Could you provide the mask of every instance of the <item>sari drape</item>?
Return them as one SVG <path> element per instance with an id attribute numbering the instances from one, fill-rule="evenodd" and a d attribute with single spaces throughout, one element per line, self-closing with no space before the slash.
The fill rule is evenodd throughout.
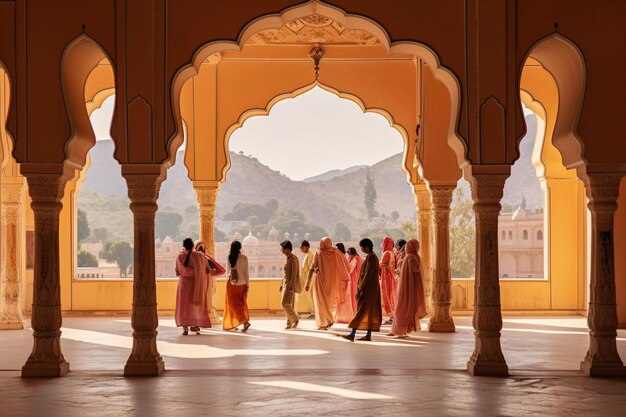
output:
<path id="1" fill-rule="evenodd" d="M 381 273 L 381 280 L 382 302 L 385 314 L 392 315 L 394 314 L 397 294 L 397 286 L 394 274 L 396 263 L 395 255 L 393 249 L 393 240 L 389 237 L 384 237 L 382 244 L 383 255 L 380 262 Z"/>
<path id="2" fill-rule="evenodd" d="M 176 272 L 179 277 L 176 303 L 175 320 L 177 327 L 185 326 L 211 327 L 211 323 L 208 314 L 205 294 L 207 289 L 208 283 L 207 267 L 205 258 L 203 254 L 195 251 L 185 252 L 180 253 L 176 260 Z M 189 256 L 189 261 L 187 266 L 183 265 L 188 254 Z"/>
<path id="3" fill-rule="evenodd" d="M 316 322 L 319 327 L 325 327 L 334 322 L 335 319 L 334 314 L 338 303 L 343 301 L 342 283 L 350 280 L 347 260 L 343 254 L 335 247 L 334 247 L 330 238 L 326 237 L 321 240 L 319 249 L 315 255 L 313 267 L 317 272 L 314 282 L 314 290 L 313 294 L 316 314 Z"/>
<path id="4" fill-rule="evenodd" d="M 420 330 L 420 325 L 419 320 L 426 316 L 426 308 L 423 281 L 423 275 L 421 259 L 418 253 L 419 245 L 418 240 L 412 239 L 406 243 L 405 255 L 400 272 L 400 276 L 397 301 L 395 312 L 394 320 L 391 331 L 395 336 L 405 336 L 414 331 Z"/>

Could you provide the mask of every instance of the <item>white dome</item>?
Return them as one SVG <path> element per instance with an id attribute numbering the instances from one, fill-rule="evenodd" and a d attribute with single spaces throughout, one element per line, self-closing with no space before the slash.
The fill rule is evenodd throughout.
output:
<path id="1" fill-rule="evenodd" d="M 251 232 L 243 239 L 242 244 L 244 246 L 259 246 L 259 240 L 257 237 L 253 236 Z"/>

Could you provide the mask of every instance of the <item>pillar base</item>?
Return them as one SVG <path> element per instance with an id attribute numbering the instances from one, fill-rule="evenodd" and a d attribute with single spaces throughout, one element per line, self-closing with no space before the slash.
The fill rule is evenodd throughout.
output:
<path id="1" fill-rule="evenodd" d="M 455 327 L 454 323 L 451 319 L 450 321 L 442 322 L 430 322 L 428 328 L 429 332 L 440 333 L 454 333 L 455 331 Z"/>
<path id="2" fill-rule="evenodd" d="M 621 362 L 611 362 L 609 363 L 596 361 L 586 360 L 581 362 L 580 366 L 580 370 L 587 376 L 598 377 L 621 377 L 626 376 L 626 369 Z"/>
<path id="3" fill-rule="evenodd" d="M 128 361 L 124 369 L 124 376 L 159 376 L 164 370 L 164 364 L 163 360 L 159 356 L 158 360 L 148 362 L 146 361 L 138 362 L 132 361 Z"/>
<path id="4" fill-rule="evenodd" d="M 8 320 L 4 321 L 0 321 L 0 330 L 22 330 L 24 329 L 24 325 L 23 321 L 17 320 Z"/>
<path id="5" fill-rule="evenodd" d="M 508 367 L 504 361 L 500 362 L 500 361 L 495 362 L 493 361 L 481 360 L 480 357 L 474 354 L 470 359 L 467 364 L 467 369 L 469 374 L 473 376 L 484 376 L 505 377 L 509 377 Z"/>
<path id="6" fill-rule="evenodd" d="M 27 361 L 25 365 L 23 366 L 21 375 L 23 378 L 42 377 L 58 377 L 66 375 L 70 370 L 70 364 L 63 359 L 61 361 L 49 362 L 43 362 Z"/>

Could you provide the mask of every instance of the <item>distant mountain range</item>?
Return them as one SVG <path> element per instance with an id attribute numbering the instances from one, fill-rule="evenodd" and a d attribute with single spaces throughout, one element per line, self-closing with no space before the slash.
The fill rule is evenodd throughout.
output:
<path id="1" fill-rule="evenodd" d="M 345 223 L 355 234 L 368 227 L 367 214 L 364 202 L 364 190 L 367 166 L 356 166 L 341 170 L 335 170 L 301 181 L 294 181 L 261 163 L 255 158 L 231 153 L 231 167 L 219 192 L 216 213 L 218 218 L 229 212 L 239 202 L 263 204 L 268 198 L 276 199 L 281 207 L 290 207 L 304 213 L 307 221 L 331 231 L 337 223 Z M 78 206 L 88 212 L 88 218 L 91 228 L 107 227 L 117 236 L 126 238 L 132 230 L 126 184 L 121 175 L 120 167 L 113 157 L 113 143 L 109 139 L 97 142 L 90 152 L 91 164 L 81 189 L 84 193 L 79 194 Z M 411 188 L 407 182 L 406 174 L 401 170 L 402 154 L 397 154 L 369 167 L 377 192 L 376 210 L 389 217 L 394 210 L 400 214 L 399 221 L 414 220 L 415 204 Z M 539 208 L 544 206 L 544 195 L 539 185 L 531 159 L 536 127 L 535 117 L 527 117 L 528 134 L 520 143 L 522 156 L 513 167 L 512 176 L 507 182 L 502 203 L 511 206 L 519 205 L 524 195 L 529 209 Z M 161 209 L 176 211 L 184 217 L 197 216 L 197 199 L 183 163 L 183 155 L 181 150 L 175 164 L 168 172 L 167 180 L 162 184 L 158 204 Z M 464 198 L 470 198 L 469 183 L 460 180 L 459 186 L 464 189 Z"/>
<path id="2" fill-rule="evenodd" d="M 319 175 L 304 179 L 303 182 L 307 183 L 314 182 L 330 180 L 331 179 L 355 172 L 368 167 L 367 165 L 361 165 L 357 166 L 350 167 L 342 170 L 337 169 L 326 172 Z"/>

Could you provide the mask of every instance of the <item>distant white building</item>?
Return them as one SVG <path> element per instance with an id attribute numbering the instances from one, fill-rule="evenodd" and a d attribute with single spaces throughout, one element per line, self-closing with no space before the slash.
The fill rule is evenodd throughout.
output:
<path id="1" fill-rule="evenodd" d="M 544 216 L 543 209 L 538 209 L 531 211 L 520 207 L 512 213 L 504 213 L 499 216 L 498 230 L 499 236 L 499 264 L 500 276 L 506 278 L 544 278 Z"/>

